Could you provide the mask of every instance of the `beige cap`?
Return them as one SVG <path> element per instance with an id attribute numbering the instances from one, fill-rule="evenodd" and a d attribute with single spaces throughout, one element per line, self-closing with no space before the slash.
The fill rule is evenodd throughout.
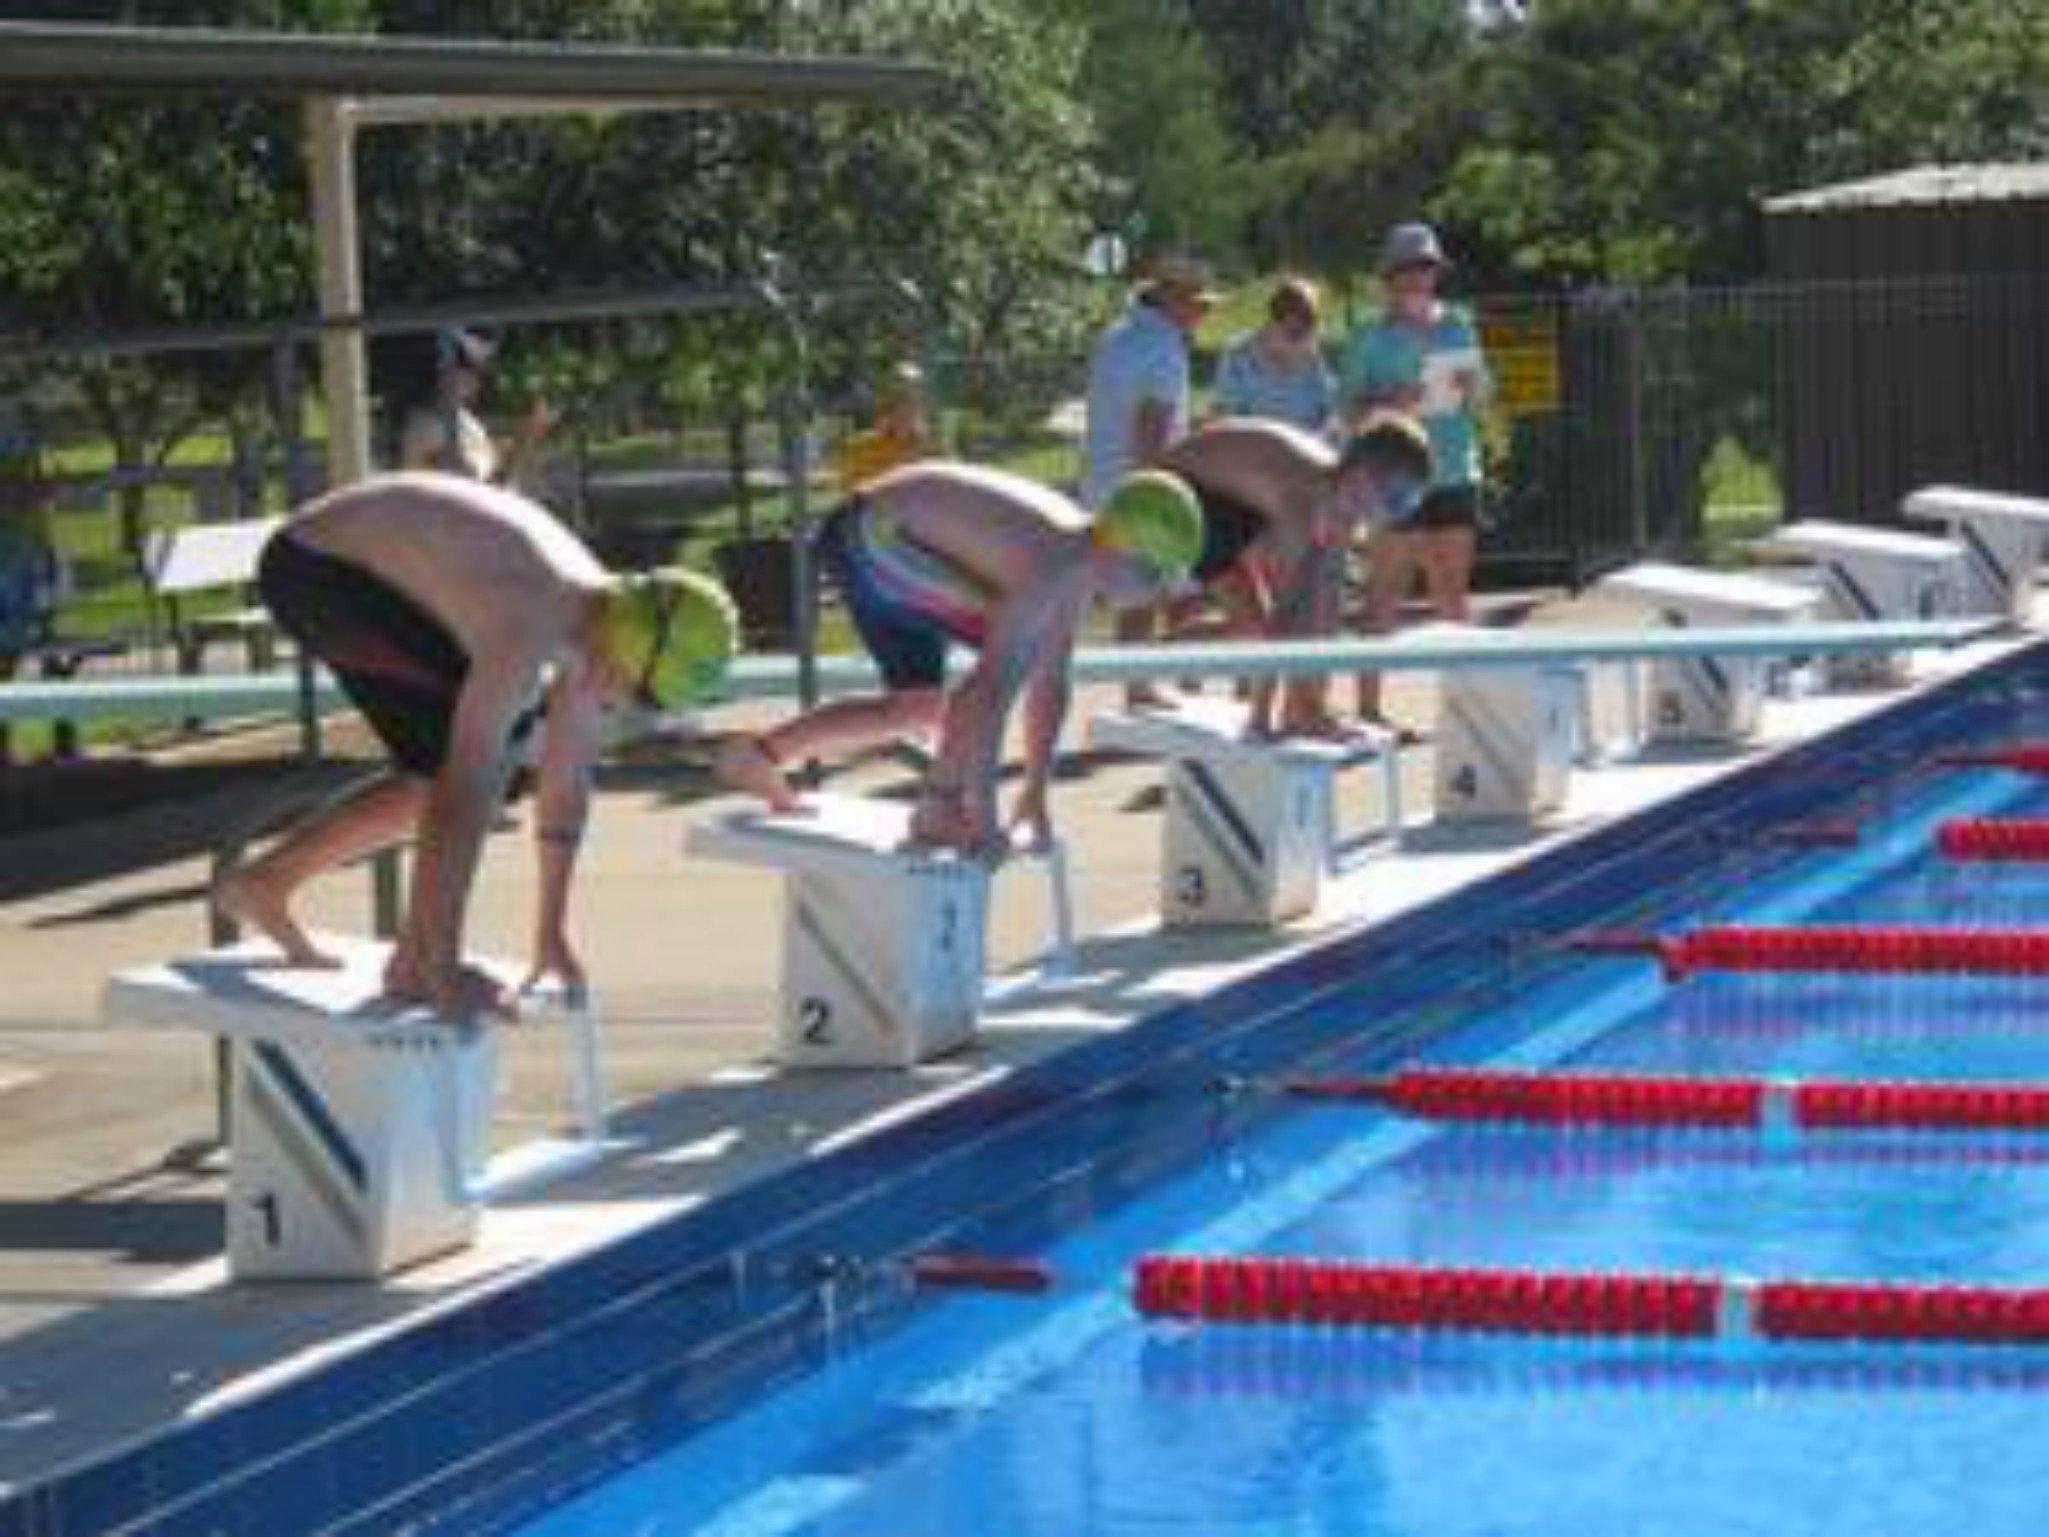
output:
<path id="1" fill-rule="evenodd" d="M 1222 295 L 1215 285 L 1213 271 L 1201 259 L 1185 253 L 1167 253 L 1154 258 L 1149 265 L 1145 289 L 1149 291 L 1185 294 L 1204 303 L 1215 303 Z"/>

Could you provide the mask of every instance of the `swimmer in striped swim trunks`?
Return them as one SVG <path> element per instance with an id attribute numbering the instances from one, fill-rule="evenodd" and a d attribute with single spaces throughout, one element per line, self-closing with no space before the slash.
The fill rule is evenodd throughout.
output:
<path id="1" fill-rule="evenodd" d="M 1093 600 L 1136 603 L 1185 578 L 1200 548 L 1200 519 L 1194 495 L 1175 478 L 1152 470 L 1127 476 L 1093 519 L 1067 497 L 1025 477 L 957 462 L 926 461 L 886 473 L 824 519 L 817 544 L 821 566 L 838 584 L 856 630 L 883 676 L 884 693 L 831 701 L 759 735 L 729 738 L 714 755 L 714 772 L 730 787 L 758 795 L 778 812 L 798 811 L 803 803 L 784 772 L 789 765 L 935 728 L 940 739 L 911 823 L 914 842 L 986 856 L 1000 854 L 1010 837 L 996 810 L 996 784 L 1006 721 L 1020 699 L 1025 713 L 1023 785 L 1009 825 L 1040 843 L 1051 837 L 1047 792 L 1053 757 L 1069 700 L 1068 660 Z M 979 653 L 974 667 L 950 690 L 945 679 L 948 649 L 956 643 Z"/>

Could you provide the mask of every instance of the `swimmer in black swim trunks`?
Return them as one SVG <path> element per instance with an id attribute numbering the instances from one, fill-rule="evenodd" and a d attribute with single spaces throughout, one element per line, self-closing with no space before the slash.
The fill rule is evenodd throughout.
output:
<path id="1" fill-rule="evenodd" d="M 291 912 L 296 891 L 321 872 L 415 836 L 418 844 L 411 898 L 384 977 L 392 996 L 432 1005 L 444 1018 L 513 1013 L 512 1000 L 495 980 L 462 960 L 463 922 L 486 831 L 504 793 L 516 748 L 539 718 L 547 725 L 534 785 L 541 888 L 532 971 L 579 987 L 584 974 L 566 935 L 568 891 L 588 808 L 587 768 L 600 749 L 605 708 L 621 701 L 671 708 L 715 685 L 733 648 L 736 624 L 727 596 L 705 578 L 678 569 L 615 577 L 545 510 L 505 490 L 442 474 L 416 473 L 377 478 L 324 497 L 293 517 L 265 548 L 258 583 L 280 626 L 329 668 L 391 754 L 393 772 L 301 823 L 260 858 L 223 876 L 214 896 L 225 913 L 260 929 L 298 966 L 333 964 Z"/>
<path id="2" fill-rule="evenodd" d="M 1370 422 L 1338 452 L 1317 438 L 1278 421 L 1236 417 L 1213 422 L 1182 439 L 1164 457 L 1160 467 L 1181 477 L 1195 490 L 1205 514 L 1205 543 L 1193 575 L 1224 603 L 1228 634 L 1312 639 L 1332 635 L 1338 628 L 1343 555 L 1364 526 L 1412 511 L 1429 474 L 1429 447 L 1421 428 L 1406 417 L 1388 416 Z M 1253 689 L 1253 730 L 1328 736 L 1339 731 L 1323 707 L 1324 689 L 1316 679 L 1288 685 L 1277 723 L 1271 684 Z"/>

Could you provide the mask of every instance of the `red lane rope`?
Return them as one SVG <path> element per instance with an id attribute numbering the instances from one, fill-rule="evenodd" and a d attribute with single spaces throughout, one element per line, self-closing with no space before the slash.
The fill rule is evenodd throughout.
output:
<path id="1" fill-rule="evenodd" d="M 1874 973 L 1925 973 L 2049 975 L 2049 930 L 1878 926 L 1817 926 L 1788 928 L 1732 926 L 1700 929 L 1677 936 L 1601 933 L 1576 937 L 1571 946 L 1594 953 L 1655 955 L 1671 981 L 1704 971 Z"/>
<path id="2" fill-rule="evenodd" d="M 922 1289 L 946 1289 L 1027 1294 L 1046 1292 L 1053 1285 L 1053 1270 L 1042 1261 L 1006 1259 L 971 1253 L 928 1253 L 909 1258 L 905 1269 L 915 1285 Z"/>
<path id="3" fill-rule="evenodd" d="M 1408 1068 L 1384 1078 L 1330 1078 L 1291 1080 L 1281 1086 L 1291 1096 L 1327 1101 L 1371 1103 L 1434 1119 L 1604 1125 L 1759 1127 L 1766 1121 L 1768 1097 L 1783 1093 L 1789 1121 L 1803 1128 L 2049 1129 L 2049 1089 L 1996 1084 L 1822 1081 L 1778 1086 L 1765 1079 L 1605 1073 L 1556 1073 L 1460 1068 Z"/>
<path id="4" fill-rule="evenodd" d="M 1169 1256 L 1142 1257 L 1132 1275 L 1133 1304 L 1144 1316 L 1207 1322 L 1320 1325 L 1572 1335 L 1695 1338 L 1752 1333 L 1771 1339 L 1944 1341 L 1966 1343 L 2049 1343 L 2049 1289 L 1880 1282 L 1736 1281 L 1685 1275 L 1607 1274 L 1390 1266 L 1296 1258 Z"/>
<path id="5" fill-rule="evenodd" d="M 1259 1323 L 1291 1322 L 1339 1325 L 1557 1333 L 1706 1337 L 1714 1332 L 1718 1285 L 1702 1278 L 1543 1274 L 1508 1270 L 1441 1270 L 1294 1259 L 1151 1256 L 1140 1260 L 1134 1276 L 1134 1302 L 1145 1315 L 1209 1321 Z"/>
<path id="6" fill-rule="evenodd" d="M 2049 775 L 2049 744 L 2029 743 L 2006 748 L 1985 751 L 1948 754 L 1936 760 L 1944 766 L 2002 768 L 2035 775 Z"/>
<path id="7" fill-rule="evenodd" d="M 2002 861 L 2049 861 L 2049 818 L 1964 818 L 1942 822 L 1937 831 L 1937 847 L 1944 857 L 1954 860 Z"/>

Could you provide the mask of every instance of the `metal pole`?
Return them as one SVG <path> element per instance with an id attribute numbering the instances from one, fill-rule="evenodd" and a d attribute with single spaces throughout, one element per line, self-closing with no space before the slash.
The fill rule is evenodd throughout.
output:
<path id="1" fill-rule="evenodd" d="M 273 348 L 271 378 L 273 413 L 277 420 L 282 447 L 284 488 L 287 506 L 294 509 L 310 494 L 312 481 L 307 460 L 296 340 L 289 336 L 280 339 Z M 311 764 L 320 762 L 324 746 L 315 692 L 315 678 L 312 658 L 302 647 L 296 651 L 297 713 L 302 761 Z"/>
<path id="2" fill-rule="evenodd" d="M 791 536 L 791 573 L 793 592 L 793 640 L 797 663 L 797 689 L 800 708 L 810 709 L 820 698 L 817 659 L 817 600 L 808 499 L 809 462 L 808 340 L 794 295 L 789 291 L 786 265 L 780 256 L 769 252 L 759 292 L 786 332 L 790 350 L 789 375 L 778 399 L 786 500 Z"/>
<path id="3" fill-rule="evenodd" d="M 317 250 L 323 393 L 326 408 L 327 452 L 330 486 L 346 485 L 367 475 L 371 467 L 367 396 L 367 374 L 361 330 L 363 302 L 355 187 L 353 102 L 349 98 L 323 96 L 310 99 L 305 107 L 314 228 Z"/>

